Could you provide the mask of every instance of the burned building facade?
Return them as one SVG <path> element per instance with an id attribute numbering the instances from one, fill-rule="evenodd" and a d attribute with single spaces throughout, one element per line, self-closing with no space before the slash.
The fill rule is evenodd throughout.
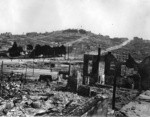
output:
<path id="1" fill-rule="evenodd" d="M 148 89 L 150 89 L 150 56 L 147 57 L 140 63 L 138 69 L 139 67 L 139 73 L 141 77 L 141 88 L 145 90 Z"/>
<path id="2" fill-rule="evenodd" d="M 105 83 L 109 85 L 113 85 L 113 81 L 115 73 L 117 72 L 117 86 L 125 87 L 126 88 L 145 89 L 150 89 L 150 56 L 145 58 L 141 63 L 137 63 L 134 59 L 129 53 L 127 57 L 126 57 L 124 61 L 121 61 L 110 52 L 104 55 L 101 55 L 101 50 L 99 47 L 98 51 L 98 55 L 92 55 L 86 54 L 84 55 L 83 72 L 83 84 L 88 84 L 92 85 L 96 83 L 100 83 L 101 78 L 104 76 L 105 76 Z M 116 67 L 117 65 L 117 69 Z"/>
<path id="3" fill-rule="evenodd" d="M 112 56 L 111 52 L 106 53 L 108 54 L 102 55 L 101 54 L 101 50 L 99 47 L 98 51 L 98 55 L 93 55 L 85 54 L 84 57 L 83 73 L 83 84 L 92 84 L 90 85 L 97 83 L 95 82 L 100 82 L 100 80 L 103 76 L 108 75 L 110 75 L 114 69 L 115 65 L 117 61 L 113 55 Z"/>

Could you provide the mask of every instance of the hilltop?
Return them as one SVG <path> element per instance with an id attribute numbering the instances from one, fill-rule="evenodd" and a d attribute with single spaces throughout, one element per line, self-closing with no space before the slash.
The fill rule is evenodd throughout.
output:
<path id="1" fill-rule="evenodd" d="M 60 45 L 62 44 L 66 46 L 70 46 L 70 50 L 69 51 L 76 54 L 83 54 L 86 52 L 94 51 L 98 49 L 96 48 L 100 45 L 101 48 L 104 49 L 117 45 L 118 45 L 127 40 L 129 39 L 125 38 L 111 38 L 108 36 L 104 36 L 100 34 L 95 34 L 89 31 L 82 29 L 76 30 L 78 29 L 69 29 L 65 30 L 57 31 L 41 33 L 33 32 L 27 33 L 23 35 L 11 35 L 3 34 L 0 36 L 1 48 L 6 50 L 11 46 L 14 41 L 16 41 L 18 45 L 23 46 L 23 47 L 28 44 L 31 44 L 35 46 L 36 44 L 45 45 L 55 46 L 56 45 Z"/>

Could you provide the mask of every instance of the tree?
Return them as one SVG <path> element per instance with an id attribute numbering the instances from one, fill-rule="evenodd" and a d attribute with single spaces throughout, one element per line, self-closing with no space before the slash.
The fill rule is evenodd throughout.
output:
<path id="1" fill-rule="evenodd" d="M 66 47 L 63 45 L 60 46 L 61 55 L 66 55 Z"/>
<path id="2" fill-rule="evenodd" d="M 42 50 L 42 54 L 45 56 L 49 56 L 50 54 L 49 55 L 50 51 L 50 46 L 49 45 L 45 45 L 41 47 Z"/>
<path id="3" fill-rule="evenodd" d="M 59 47 L 60 46 L 52 47 L 48 46 L 50 45 L 46 45 L 40 46 L 42 45 L 37 44 L 31 53 L 29 57 L 33 58 L 33 57 L 37 56 L 42 55 L 45 57 L 56 56 L 61 56 L 66 54 L 66 47 L 63 45 Z"/>
<path id="4" fill-rule="evenodd" d="M 34 56 L 38 56 L 42 54 L 42 49 L 41 45 L 37 44 L 35 47 L 35 49 Z"/>
<path id="5" fill-rule="evenodd" d="M 17 46 L 17 44 L 18 43 L 14 42 L 12 47 L 8 49 L 9 54 L 11 57 L 15 57 L 20 56 L 20 54 L 23 50 L 24 49 L 20 46 Z"/>
<path id="6" fill-rule="evenodd" d="M 20 54 L 20 52 L 23 52 L 23 48 L 20 46 L 17 47 L 17 48 Z"/>
<path id="7" fill-rule="evenodd" d="M 81 29 L 78 31 L 82 34 L 86 34 L 87 33 L 86 30 Z"/>
<path id="8" fill-rule="evenodd" d="M 27 45 L 27 50 L 33 50 L 33 46 L 30 44 Z"/>
<path id="9" fill-rule="evenodd" d="M 17 49 L 17 44 L 18 43 L 14 42 L 12 47 L 13 49 Z"/>

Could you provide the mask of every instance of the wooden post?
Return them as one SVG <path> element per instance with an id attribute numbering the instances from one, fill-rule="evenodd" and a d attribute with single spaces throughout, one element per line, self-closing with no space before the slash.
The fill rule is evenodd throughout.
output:
<path id="1" fill-rule="evenodd" d="M 33 60 L 33 76 L 34 74 L 34 58 Z"/>
<path id="2" fill-rule="evenodd" d="M 67 46 L 67 57 L 68 55 L 67 60 L 69 60 L 69 46 Z"/>
<path id="3" fill-rule="evenodd" d="M 67 75 L 71 76 L 72 75 L 71 72 L 71 62 L 69 62 L 69 74 Z"/>
<path id="4" fill-rule="evenodd" d="M 51 62 L 49 60 L 49 67 L 51 73 Z"/>
<path id="5" fill-rule="evenodd" d="M 76 75 L 77 79 L 77 84 L 76 91 L 78 91 L 79 83 L 80 78 L 79 73 L 79 71 L 75 71 L 77 72 L 77 77 Z"/>
<path id="6" fill-rule="evenodd" d="M 54 61 L 55 59 L 55 49 L 54 51 Z"/>
<path id="7" fill-rule="evenodd" d="M 26 80 L 27 74 L 27 65 L 26 63 L 26 67 L 25 76 L 25 84 L 26 82 L 27 78 Z"/>
<path id="8" fill-rule="evenodd" d="M 68 47 L 68 61 L 69 59 L 69 50 L 70 52 L 69 48 L 69 44 Z"/>
<path id="9" fill-rule="evenodd" d="M 76 48 L 73 50 L 75 50 L 74 53 L 74 61 L 76 58 Z"/>

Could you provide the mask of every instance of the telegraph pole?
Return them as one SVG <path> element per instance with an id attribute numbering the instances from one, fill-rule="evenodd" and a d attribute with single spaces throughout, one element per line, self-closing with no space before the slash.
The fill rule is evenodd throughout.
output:
<path id="1" fill-rule="evenodd" d="M 25 84 L 27 79 L 27 77 L 26 79 L 27 75 L 27 65 L 26 63 L 26 67 L 25 76 Z"/>

